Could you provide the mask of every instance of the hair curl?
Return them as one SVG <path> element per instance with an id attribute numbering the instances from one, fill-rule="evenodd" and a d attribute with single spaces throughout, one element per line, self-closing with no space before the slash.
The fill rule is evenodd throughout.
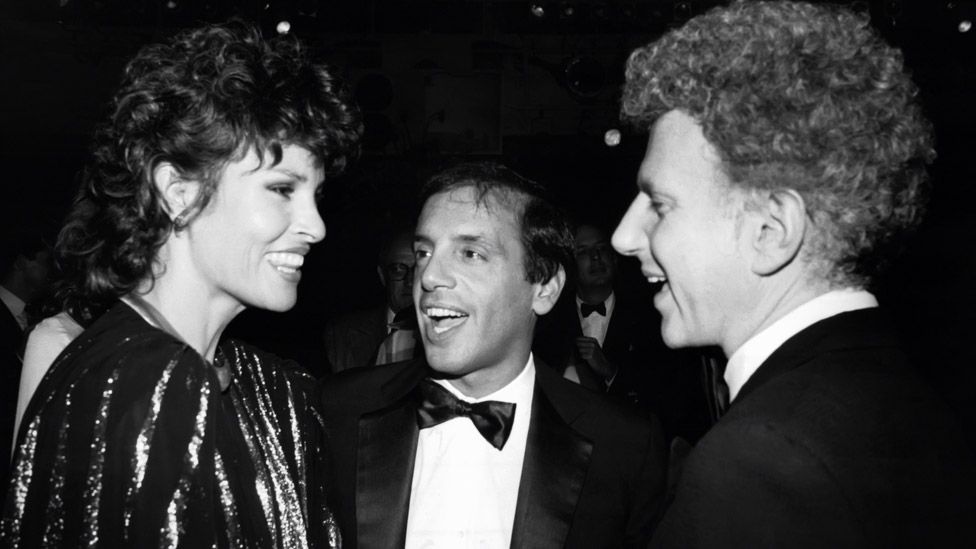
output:
<path id="1" fill-rule="evenodd" d="M 338 174 L 357 153 L 363 125 L 346 89 L 328 67 L 313 62 L 298 40 L 282 36 L 266 40 L 255 27 L 239 20 L 182 32 L 164 43 L 146 46 L 127 64 L 120 87 L 111 101 L 109 118 L 96 128 L 93 144 L 93 158 L 82 175 L 82 184 L 58 241 L 59 266 L 67 273 L 58 294 L 65 310 L 86 321 L 101 308 L 159 273 L 153 272 L 157 254 L 174 227 L 153 182 L 153 171 L 162 161 L 172 164 L 183 178 L 201 181 L 201 191 L 184 216 L 188 221 L 208 205 L 224 167 L 254 149 L 262 160 L 268 152 L 279 163 L 284 145 L 297 145 L 307 149 L 330 175 Z"/>
<path id="2" fill-rule="evenodd" d="M 479 204 L 486 207 L 489 194 L 511 210 L 519 222 L 521 233 L 521 242 L 526 253 L 525 268 L 526 279 L 531 283 L 545 283 L 557 274 L 560 266 L 568 273 L 575 269 L 573 250 L 574 237 L 568 218 L 564 211 L 545 198 L 545 189 L 538 183 L 522 176 L 504 165 L 491 162 L 475 162 L 460 164 L 442 171 L 429 178 L 420 190 L 420 202 L 424 203 L 431 196 L 466 187 L 476 188 Z"/>
<path id="3" fill-rule="evenodd" d="M 918 102 L 918 91 L 906 71 L 900 51 L 886 44 L 870 26 L 866 18 L 840 7 L 793 2 L 740 1 L 726 7 L 715 8 L 629 55 L 620 116 L 646 130 L 662 114 L 671 110 L 685 111 L 701 125 L 704 135 L 718 151 L 733 185 L 748 191 L 789 188 L 801 193 L 815 228 L 805 257 L 816 265 L 831 284 L 865 286 L 891 258 L 904 234 L 919 224 L 928 194 L 927 164 L 934 159 L 932 130 Z"/>

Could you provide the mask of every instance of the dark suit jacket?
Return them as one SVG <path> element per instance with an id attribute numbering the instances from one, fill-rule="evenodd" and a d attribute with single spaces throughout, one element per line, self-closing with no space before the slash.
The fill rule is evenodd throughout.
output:
<path id="1" fill-rule="evenodd" d="M 511 547 L 531 549 L 636 547 L 645 545 L 659 517 L 664 494 L 666 448 L 658 427 L 623 411 L 595 394 L 560 378 L 543 365 L 537 368 L 535 391 Z M 344 373 L 324 382 L 322 401 L 334 462 L 334 480 L 329 488 L 347 547 L 390 548 L 404 546 L 411 485 L 418 437 L 415 388 L 430 372 L 422 359 Z"/>
<path id="2" fill-rule="evenodd" d="M 375 363 L 376 353 L 387 334 L 387 310 L 384 305 L 376 308 L 352 312 L 341 316 L 328 323 L 324 332 L 324 343 L 330 371 L 334 373 L 353 368 L 371 366 Z"/>
<path id="3" fill-rule="evenodd" d="M 617 374 L 608 388 L 584 367 L 577 366 L 582 384 L 591 389 L 607 393 L 612 399 L 629 407 L 642 415 L 659 418 L 669 439 L 678 435 L 694 444 L 711 424 L 706 397 L 700 381 L 701 357 L 698 349 L 672 350 L 667 348 L 660 336 L 660 315 L 646 299 L 618 292 L 602 349 L 607 359 L 617 367 Z M 582 362 L 577 353 L 575 339 L 583 335 L 577 311 L 575 291 L 564 291 L 554 310 L 540 319 L 533 344 L 533 352 L 542 361 L 553 366 L 561 374 L 569 364 Z"/>
<path id="4" fill-rule="evenodd" d="M 943 403 L 923 385 L 878 308 L 840 314 L 817 323 L 788 340 L 763 363 L 742 389 L 726 415 L 702 438 L 685 463 L 675 499 L 658 530 L 653 547 L 926 547 L 971 546 L 976 539 L 976 487 L 973 461 Z"/>

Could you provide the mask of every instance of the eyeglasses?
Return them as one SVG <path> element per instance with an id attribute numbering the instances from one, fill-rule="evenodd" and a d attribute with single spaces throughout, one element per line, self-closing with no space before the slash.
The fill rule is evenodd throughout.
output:
<path id="1" fill-rule="evenodd" d="M 385 270 L 389 278 L 394 281 L 401 281 L 412 276 L 415 266 L 402 263 L 393 263 L 385 265 Z"/>

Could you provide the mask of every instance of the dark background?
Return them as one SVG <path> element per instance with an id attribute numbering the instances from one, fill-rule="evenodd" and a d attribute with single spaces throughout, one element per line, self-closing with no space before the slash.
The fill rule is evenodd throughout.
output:
<path id="1" fill-rule="evenodd" d="M 459 159 L 498 159 L 547 185 L 570 211 L 613 227 L 634 193 L 634 179 L 647 137 L 625 132 L 620 146 L 606 147 L 603 132 L 616 126 L 619 94 L 626 54 L 668 29 L 720 2 L 705 0 L 586 0 L 563 2 L 500 0 L 329 1 L 323 0 L 7 0 L 0 9 L 0 170 L 4 227 L 41 227 L 53 234 L 71 201 L 78 171 L 86 160 L 89 136 L 113 90 L 125 61 L 143 44 L 167 37 L 178 29 L 237 16 L 256 21 L 270 34 L 281 21 L 346 76 L 367 116 L 364 158 L 346 175 L 329 185 L 322 208 L 329 236 L 309 257 L 297 307 L 284 315 L 249 310 L 233 323 L 229 332 L 285 356 L 298 358 L 314 371 L 322 367 L 321 328 L 331 315 L 382 301 L 374 264 L 376 241 L 385 228 L 417 213 L 413 198 L 418 181 L 437 167 Z M 872 23 L 904 52 L 936 129 L 939 158 L 932 169 L 935 184 L 927 221 L 891 274 L 875 289 L 897 319 L 932 380 L 975 426 L 976 416 L 970 396 L 976 386 L 971 342 L 976 338 L 976 301 L 970 288 L 976 272 L 976 216 L 972 216 L 976 124 L 976 28 L 964 33 L 965 21 L 976 23 L 976 2 L 923 0 L 838 1 L 870 15 Z M 634 264 L 627 263 L 627 282 L 646 292 Z"/>

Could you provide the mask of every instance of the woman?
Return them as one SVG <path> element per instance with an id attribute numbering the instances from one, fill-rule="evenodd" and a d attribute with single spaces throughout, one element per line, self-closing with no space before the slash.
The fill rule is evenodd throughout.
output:
<path id="1" fill-rule="evenodd" d="M 201 547 L 282 547 L 339 546 L 338 534 L 320 484 L 321 432 L 311 395 L 312 379 L 295 367 L 235 341 L 217 345 L 224 327 L 248 305 L 282 312 L 294 306 L 304 255 L 326 234 L 315 200 L 323 179 L 340 171 L 355 149 L 362 125 L 330 71 L 312 63 L 296 41 L 266 41 L 250 25 L 235 23 L 185 32 L 164 44 L 145 47 L 128 65 L 109 120 L 96 133 L 93 161 L 58 242 L 58 253 L 66 272 L 79 275 L 62 286 L 63 309 L 81 317 L 106 308 L 55 360 L 25 412 L 3 515 L 2 539 L 8 546 Z"/>

